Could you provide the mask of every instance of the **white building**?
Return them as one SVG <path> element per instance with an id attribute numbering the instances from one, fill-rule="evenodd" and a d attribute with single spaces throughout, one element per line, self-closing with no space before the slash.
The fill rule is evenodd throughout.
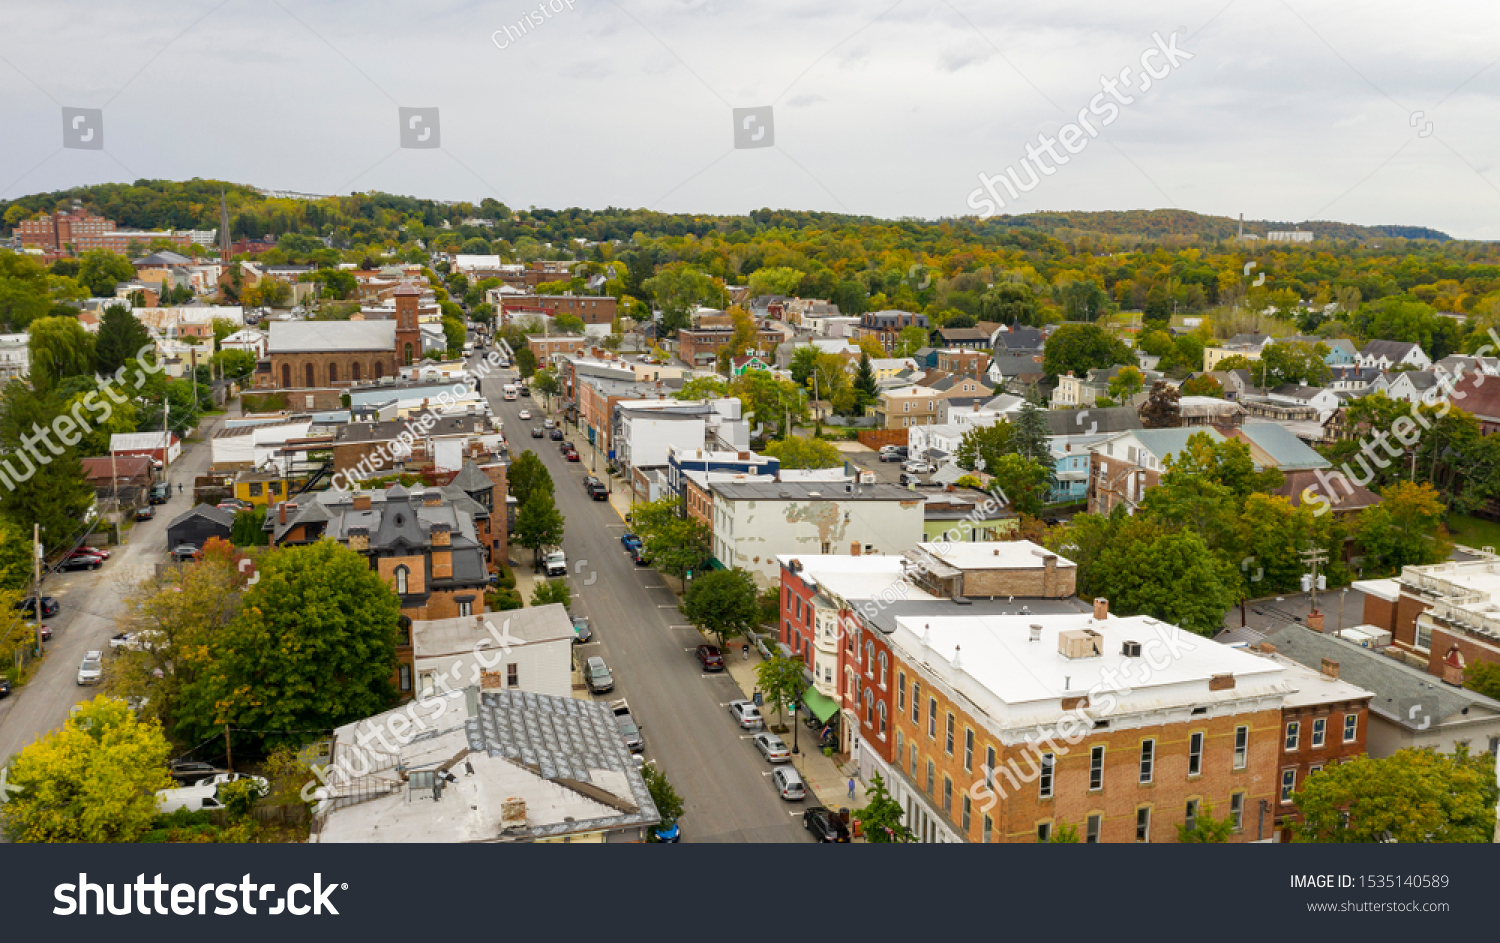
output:
<path id="1" fill-rule="evenodd" d="M 762 587 L 778 585 L 780 576 L 777 554 L 900 554 L 923 540 L 924 498 L 905 488 L 884 484 L 771 481 L 772 482 L 711 482 L 714 557 L 726 568 L 740 567 L 751 573 Z"/>
<path id="2" fill-rule="evenodd" d="M 24 378 L 29 374 L 29 335 L 25 333 L 0 334 L 0 380 Z"/>
<path id="3" fill-rule="evenodd" d="M 667 464 L 669 447 L 685 450 L 705 449 L 739 452 L 749 450 L 750 426 L 742 416 L 740 399 L 731 397 L 715 400 L 622 400 L 615 404 L 611 441 L 617 458 L 628 468 L 662 467 Z"/>
<path id="4" fill-rule="evenodd" d="M 258 360 L 265 358 L 268 344 L 268 333 L 252 328 L 244 328 L 224 338 L 219 345 L 221 350 L 240 350 L 249 353 Z"/>
<path id="5" fill-rule="evenodd" d="M 1419 370 L 1429 370 L 1433 363 L 1420 345 L 1414 343 L 1382 340 L 1370 340 L 1357 355 L 1358 364 L 1362 367 L 1374 367 L 1384 371 L 1403 365 Z"/>
<path id="6" fill-rule="evenodd" d="M 572 649 L 575 634 L 568 612 L 560 603 L 541 607 L 484 613 L 479 615 L 431 620 L 414 620 L 411 625 L 414 666 L 419 697 L 428 697 L 452 685 L 482 684 L 488 675 L 489 686 L 571 698 Z"/>

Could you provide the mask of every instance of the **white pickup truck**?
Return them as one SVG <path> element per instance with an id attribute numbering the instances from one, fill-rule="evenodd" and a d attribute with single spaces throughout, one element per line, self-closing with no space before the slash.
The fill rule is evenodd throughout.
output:
<path id="1" fill-rule="evenodd" d="M 565 554 L 561 549 L 553 549 L 546 552 L 543 559 L 544 571 L 547 576 L 567 576 L 567 562 Z"/>
<path id="2" fill-rule="evenodd" d="M 623 740 L 632 753 L 639 753 L 643 751 L 644 745 L 640 727 L 635 721 L 629 710 L 628 702 L 623 698 L 609 703 L 613 712 Z"/>

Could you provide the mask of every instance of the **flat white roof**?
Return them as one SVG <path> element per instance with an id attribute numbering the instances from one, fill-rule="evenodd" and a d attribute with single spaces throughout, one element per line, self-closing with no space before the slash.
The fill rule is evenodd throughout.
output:
<path id="1" fill-rule="evenodd" d="M 776 557 L 782 567 L 795 558 L 801 566 L 799 577 L 828 592 L 846 599 L 868 599 L 895 596 L 905 600 L 938 599 L 904 579 L 903 557 L 889 555 L 809 555 L 783 554 Z"/>
<path id="2" fill-rule="evenodd" d="M 947 564 L 962 570 L 1041 568 L 1045 556 L 1056 556 L 1056 566 L 1060 568 L 1077 566 L 1073 562 L 1029 541 L 954 542 L 944 545 L 933 543 L 919 543 L 918 547 Z"/>
<path id="3" fill-rule="evenodd" d="M 1301 707 L 1374 697 L 1373 693 L 1350 683 L 1329 677 L 1278 653 L 1266 656 L 1285 669 L 1287 679 L 1295 691 L 1287 695 L 1284 704 L 1288 707 Z M 1327 733 L 1330 738 L 1335 735 L 1332 730 Z"/>

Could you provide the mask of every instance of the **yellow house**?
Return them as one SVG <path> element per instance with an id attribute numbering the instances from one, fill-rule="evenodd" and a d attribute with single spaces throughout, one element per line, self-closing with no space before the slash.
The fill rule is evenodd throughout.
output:
<path id="1" fill-rule="evenodd" d="M 248 470 L 239 472 L 236 476 L 233 485 L 234 497 L 254 505 L 265 505 L 283 500 L 295 485 L 295 481 L 277 471 L 258 471 Z"/>

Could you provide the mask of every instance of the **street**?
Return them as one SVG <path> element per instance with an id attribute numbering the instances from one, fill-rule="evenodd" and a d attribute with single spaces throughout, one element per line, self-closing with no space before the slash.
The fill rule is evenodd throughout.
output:
<path id="1" fill-rule="evenodd" d="M 28 682 L 0 704 L 0 766 L 8 762 L 10 756 L 48 732 L 63 725 L 73 704 L 91 699 L 101 692 L 99 686 L 81 687 L 75 682 L 78 668 L 87 650 L 105 651 L 105 683 L 110 671 L 109 638 L 117 632 L 114 621 L 124 599 L 135 585 L 152 574 L 154 565 L 166 559 L 166 527 L 171 520 L 191 508 L 193 478 L 207 471 L 212 452 L 207 441 L 220 422 L 216 417 L 204 421 L 199 441 L 184 444 L 182 456 L 166 470 L 173 489 L 169 503 L 157 506 L 154 520 L 134 524 L 127 534 L 127 543 L 111 549 L 112 557 L 100 569 L 56 573 L 44 579 L 42 594 L 57 598 L 60 613 L 44 622 L 54 630 L 43 661 Z M 179 482 L 185 487 L 180 494 L 176 489 Z"/>
<path id="2" fill-rule="evenodd" d="M 646 742 L 646 757 L 660 764 L 684 802 L 683 840 L 701 842 L 782 842 L 811 840 L 801 823 L 801 811 L 815 801 L 785 802 L 776 795 L 769 778 L 771 770 L 723 705 L 742 696 L 728 672 L 704 675 L 692 652 L 703 640 L 677 610 L 675 596 L 653 569 L 635 566 L 619 541 L 626 527 L 609 503 L 590 500 L 582 488 L 588 462 L 567 463 L 551 439 L 530 439 L 529 428 L 540 421 L 540 402 L 525 398 L 508 404 L 501 399 L 501 386 L 515 377 L 507 370 L 484 382 L 484 392 L 504 426 L 513 461 L 526 448 L 538 454 L 556 482 L 556 505 L 566 518 L 564 546 L 575 596 L 574 612 L 590 617 L 595 641 L 575 648 L 580 658 L 602 655 L 616 679 L 616 689 L 604 698 L 627 698 Z M 530 567 L 530 551 L 517 546 L 511 556 Z M 537 417 L 528 422 L 517 418 L 520 409 L 529 408 Z M 569 441 L 581 441 L 569 426 Z M 607 480 L 601 463 L 596 476 Z"/>

